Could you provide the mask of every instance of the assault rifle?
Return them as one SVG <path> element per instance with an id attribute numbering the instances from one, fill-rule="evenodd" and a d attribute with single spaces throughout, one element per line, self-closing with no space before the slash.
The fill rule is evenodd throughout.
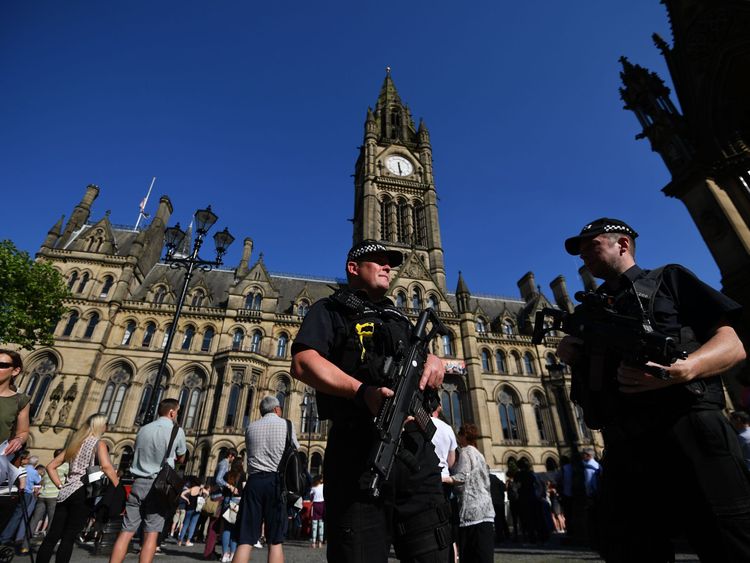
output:
<path id="1" fill-rule="evenodd" d="M 641 314 L 632 316 L 619 313 L 613 309 L 613 298 L 607 295 L 588 291 L 575 293 L 575 298 L 581 302 L 572 313 L 550 308 L 544 308 L 536 313 L 532 343 L 539 344 L 547 332 L 556 330 L 581 338 L 587 348 L 614 352 L 620 354 L 625 364 L 640 368 L 658 378 L 665 380 L 670 377 L 665 368 L 647 365 L 648 361 L 665 366 L 670 366 L 678 360 L 687 358 L 687 352 L 680 348 L 676 340 L 654 330 L 646 313 L 642 309 Z M 552 318 L 552 324 L 546 321 Z"/>
<path id="2" fill-rule="evenodd" d="M 408 417 L 412 417 L 428 442 L 437 430 L 431 419 L 431 414 L 437 406 L 439 400 L 436 393 L 429 390 L 421 391 L 418 385 L 429 350 L 428 345 L 435 336 L 449 334 L 447 330 L 431 307 L 421 313 L 411 334 L 408 347 L 402 346 L 395 356 L 387 359 L 384 365 L 384 385 L 394 391 L 393 396 L 386 398 L 374 420 L 378 440 L 372 447 L 368 461 L 368 471 L 363 477 L 363 485 L 372 497 L 378 497 L 381 492 L 382 483 L 389 478 L 401 441 L 402 430 Z M 427 330 L 427 322 L 431 320 L 431 329 Z"/>

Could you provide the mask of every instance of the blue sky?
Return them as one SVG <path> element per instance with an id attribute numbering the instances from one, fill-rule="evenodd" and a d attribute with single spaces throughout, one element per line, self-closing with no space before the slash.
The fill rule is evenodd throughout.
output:
<path id="1" fill-rule="evenodd" d="M 344 1 L 255 3 L 234 1 L 29 2 L 10 0 L 0 7 L 0 161 L 0 185 L 6 201 L 0 236 L 33 253 L 62 213 L 68 215 L 90 182 L 102 188 L 92 216 L 98 219 L 109 209 L 114 224 L 133 224 L 152 176 L 158 177 L 148 209 L 154 211 L 159 195 L 168 194 L 175 207 L 173 222 L 187 223 L 195 209 L 209 204 L 237 239 L 226 260 L 232 267 L 238 262 L 244 237 L 250 236 L 271 271 L 327 276 L 341 276 L 342 259 L 351 242 L 352 174 L 368 105 L 374 105 L 388 64 L 400 94 L 416 118 L 423 117 L 431 133 L 449 290 L 454 290 L 460 269 L 472 292 L 518 296 L 516 281 L 530 269 L 548 296 L 548 282 L 563 273 L 572 292 L 580 288 L 577 259 L 566 255 L 562 242 L 595 217 L 616 215 L 640 232 L 638 260 L 645 267 L 680 261 L 718 288 L 719 272 L 682 203 L 660 193 L 670 175 L 647 141 L 633 140 L 640 131 L 635 116 L 621 107 L 618 57 L 624 55 L 667 78 L 666 67 L 650 37 L 655 30 L 671 43 L 666 10 L 657 0 L 560 2 L 555 0 L 451 2 L 439 0 L 385 4 Z"/>

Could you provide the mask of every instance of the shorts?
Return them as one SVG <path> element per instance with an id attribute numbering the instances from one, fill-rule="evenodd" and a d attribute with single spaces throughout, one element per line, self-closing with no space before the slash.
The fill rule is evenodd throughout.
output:
<path id="1" fill-rule="evenodd" d="M 153 483 L 156 477 L 150 478 L 135 477 L 130 494 L 126 503 L 126 509 L 123 521 L 122 531 L 135 533 L 143 521 L 143 532 L 159 532 L 163 530 L 168 509 L 151 494 Z"/>
<path id="2" fill-rule="evenodd" d="M 286 534 L 288 522 L 286 503 L 280 497 L 279 475 L 275 472 L 249 474 L 249 477 L 244 489 L 232 538 L 239 544 L 255 544 L 260 538 L 262 524 L 265 524 L 265 535 L 267 543 L 273 545 L 283 543 Z"/>

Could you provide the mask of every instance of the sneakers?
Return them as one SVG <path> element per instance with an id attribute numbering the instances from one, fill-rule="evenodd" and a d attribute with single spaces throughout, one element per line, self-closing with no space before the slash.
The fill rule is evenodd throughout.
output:
<path id="1" fill-rule="evenodd" d="M 155 551 L 155 555 L 162 555 L 164 554 L 160 546 L 157 546 Z"/>
<path id="2" fill-rule="evenodd" d="M 224 563 L 228 563 L 231 561 L 232 557 L 231 553 L 225 553 L 222 555 L 221 562 Z"/>
<path id="3" fill-rule="evenodd" d="M 253 546 L 255 548 L 259 548 L 257 549 L 263 548 L 263 544 L 262 544 L 259 539 Z"/>
<path id="4" fill-rule="evenodd" d="M 195 544 L 190 541 L 185 541 L 184 546 L 189 547 L 195 546 L 193 545 Z"/>

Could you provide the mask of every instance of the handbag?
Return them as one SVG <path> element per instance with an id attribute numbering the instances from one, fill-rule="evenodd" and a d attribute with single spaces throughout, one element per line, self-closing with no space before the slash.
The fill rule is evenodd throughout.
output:
<path id="1" fill-rule="evenodd" d="M 110 484 L 110 480 L 104 473 L 101 467 L 98 463 L 98 457 L 96 453 L 99 442 L 97 441 L 93 451 L 90 465 L 86 468 L 86 474 L 82 476 L 81 481 L 85 487 L 85 498 L 96 505 L 103 495 L 106 489 Z"/>
<path id="2" fill-rule="evenodd" d="M 239 503 L 230 500 L 228 508 L 223 512 L 222 516 L 224 520 L 231 524 L 235 524 L 237 518 L 239 507 Z"/>
<path id="3" fill-rule="evenodd" d="M 183 487 L 184 481 L 173 467 L 167 463 L 167 459 L 170 453 L 179 428 L 178 424 L 174 424 L 168 445 L 162 461 L 160 470 L 153 482 L 152 489 L 159 498 L 159 500 L 167 505 L 170 509 L 176 507 Z"/>

